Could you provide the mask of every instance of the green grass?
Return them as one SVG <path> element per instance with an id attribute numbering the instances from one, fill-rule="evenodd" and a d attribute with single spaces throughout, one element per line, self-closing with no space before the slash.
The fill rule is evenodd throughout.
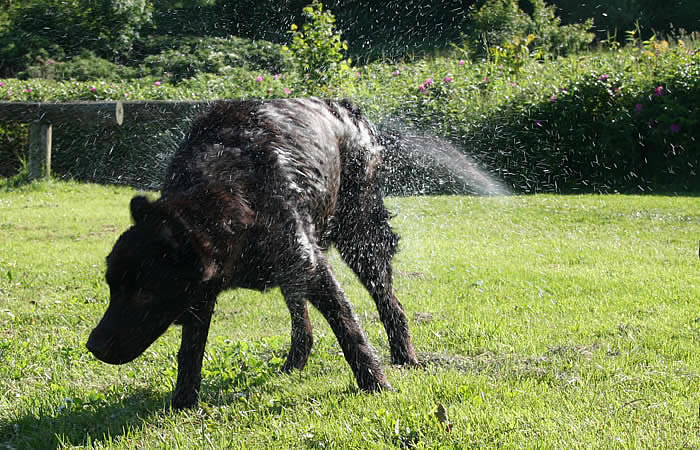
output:
<path id="1" fill-rule="evenodd" d="M 127 188 L 48 182 L 0 191 L 0 447 L 222 448 L 301 447 L 346 448 L 427 447 L 700 447 L 700 261 L 698 257 L 700 214 L 697 198 L 652 196 L 555 196 L 392 198 L 386 201 L 395 214 L 393 225 L 402 234 L 401 251 L 396 258 L 396 290 L 408 313 L 414 343 L 426 367 L 414 370 L 390 367 L 386 339 L 372 301 L 335 254 L 331 255 L 340 279 L 384 365 L 395 391 L 372 395 L 359 392 L 327 323 L 313 310 L 316 343 L 306 370 L 290 375 L 278 374 L 288 343 L 289 317 L 278 290 L 265 294 L 239 290 L 221 295 L 208 344 L 200 409 L 179 413 L 165 411 L 174 379 L 179 330 L 174 326 L 137 360 L 121 367 L 98 362 L 84 347 L 85 339 L 107 306 L 108 291 L 103 280 L 104 258 L 116 238 L 129 225 L 128 200 L 135 192 Z M 439 404 L 446 410 L 448 423 L 436 417 Z"/>

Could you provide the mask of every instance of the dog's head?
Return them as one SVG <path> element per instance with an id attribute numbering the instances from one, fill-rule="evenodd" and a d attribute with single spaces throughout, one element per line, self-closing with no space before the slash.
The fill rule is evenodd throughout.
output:
<path id="1" fill-rule="evenodd" d="M 121 235 L 107 258 L 106 279 L 110 289 L 110 303 L 102 319 L 92 332 L 86 346 L 99 359 L 110 364 L 121 364 L 133 360 L 149 347 L 191 304 L 192 299 L 202 298 L 202 290 L 205 283 L 211 276 L 211 265 L 202 251 L 201 244 L 197 242 L 181 221 L 164 207 L 139 196 L 132 199 L 130 207 L 135 224 Z"/>

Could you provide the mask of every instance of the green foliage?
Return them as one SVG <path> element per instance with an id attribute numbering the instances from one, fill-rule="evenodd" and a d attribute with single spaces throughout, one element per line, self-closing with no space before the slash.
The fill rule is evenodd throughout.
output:
<path id="1" fill-rule="evenodd" d="M 17 125 L 9 126 L 0 125 L 0 177 L 10 177 L 24 170 L 27 166 L 27 160 L 26 149 L 28 144 L 27 139 L 28 124 Z"/>
<path id="2" fill-rule="evenodd" d="M 139 70 L 119 64 L 115 64 L 104 58 L 98 57 L 92 50 L 82 50 L 80 54 L 66 59 L 56 59 L 49 57 L 48 52 L 42 49 L 35 58 L 35 62 L 29 65 L 16 76 L 21 79 L 43 79 L 60 81 L 69 80 L 87 81 L 96 80 L 115 81 L 134 78 L 141 75 Z"/>
<path id="3" fill-rule="evenodd" d="M 556 14 L 556 6 L 546 4 L 544 0 L 530 0 L 534 12 L 529 15 L 520 9 L 517 0 L 488 0 L 479 8 L 473 10 L 470 16 L 473 23 L 472 39 L 482 53 L 494 53 L 491 49 L 495 47 L 495 54 L 505 54 L 516 60 L 522 59 L 523 52 L 532 52 L 531 44 L 537 50 L 535 55 L 539 57 L 564 55 L 582 50 L 592 42 L 594 35 L 589 31 L 593 26 L 593 19 L 587 19 L 584 23 L 561 25 L 561 20 Z"/>
<path id="4" fill-rule="evenodd" d="M 13 79 L 0 81 L 0 99 L 19 101 L 220 99 L 225 98 L 276 98 L 317 93 L 354 99 L 378 124 L 389 116 L 447 140 L 464 151 L 519 192 L 596 192 L 670 190 L 697 192 L 700 188 L 697 176 L 700 159 L 697 142 L 700 125 L 693 111 L 700 110 L 698 76 L 700 61 L 696 40 L 670 42 L 652 38 L 612 51 L 598 51 L 546 60 L 506 58 L 472 63 L 456 54 L 402 64 L 369 64 L 345 79 L 336 77 L 328 85 L 311 87 L 301 73 L 290 71 L 272 75 L 263 71 L 232 67 L 217 75 L 202 72 L 173 84 L 164 74 L 136 80 L 115 82 L 104 80 L 87 82 Z M 121 129 L 54 129 L 54 172 L 59 176 L 148 187 L 157 186 L 166 162 L 187 126 L 188 117 L 177 123 L 134 124 L 127 122 Z M 4 161 L 24 159 L 25 149 L 6 147 L 2 149 Z M 166 48 L 163 43 L 153 42 L 153 52 Z M 395 192 L 414 193 L 401 188 Z"/>
<path id="5" fill-rule="evenodd" d="M 306 82 L 307 90 L 311 92 L 330 84 L 333 79 L 346 75 L 351 71 L 351 61 L 345 58 L 345 53 L 348 48 L 347 42 L 341 40 L 341 34 L 335 29 L 335 16 L 329 11 L 323 9 L 323 4 L 316 1 L 302 9 L 307 22 L 300 28 L 295 24 L 291 25 L 290 32 L 293 41 L 287 46 L 282 47 L 282 52 L 288 55 L 296 71 L 304 75 Z"/>
<path id="6" fill-rule="evenodd" d="M 235 69 L 260 70 L 276 74 L 281 73 L 289 64 L 280 50 L 280 46 L 264 40 L 251 40 L 231 36 L 227 38 L 206 38 L 192 37 L 182 38 L 177 41 L 176 47 L 172 48 L 172 40 L 167 38 L 159 38 L 149 41 L 143 50 L 151 54 L 143 60 L 143 67 L 152 75 L 169 79 L 176 82 L 204 73 L 217 74 L 224 74 Z"/>
<path id="7" fill-rule="evenodd" d="M 151 15 L 151 3 L 147 0 L 108 0 L 97 2 L 90 0 L 28 0 L 20 6 L 10 11 L 8 27 L 0 32 L 0 69 L 6 73 L 18 70 L 33 62 L 32 58 L 42 51 L 48 52 L 50 57 L 58 59 L 64 55 L 68 57 L 79 54 L 84 50 L 91 50 L 102 57 L 113 59 L 126 55 L 131 49 L 142 27 L 149 23 Z"/>

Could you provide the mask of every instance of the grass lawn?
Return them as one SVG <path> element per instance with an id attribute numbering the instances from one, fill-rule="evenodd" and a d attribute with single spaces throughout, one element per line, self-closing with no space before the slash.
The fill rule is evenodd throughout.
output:
<path id="1" fill-rule="evenodd" d="M 200 408 L 185 412 L 165 411 L 175 377 L 179 330 L 174 326 L 136 361 L 117 367 L 98 362 L 83 345 L 107 306 L 108 290 L 104 281 L 104 259 L 118 235 L 129 225 L 128 202 L 134 191 L 126 188 L 46 181 L 0 193 L 0 447 L 221 448 L 307 447 L 332 448 L 440 447 L 700 447 L 700 199 L 691 197 L 633 196 L 554 196 L 391 198 L 386 201 L 396 215 L 392 223 L 402 236 L 401 251 L 396 258 L 396 292 L 406 308 L 416 349 L 426 366 L 417 370 L 390 367 L 387 340 L 372 301 L 335 253 L 331 255 L 340 279 L 384 365 L 395 391 L 371 395 L 359 391 L 329 327 L 316 311 L 312 311 L 316 342 L 306 370 L 289 375 L 278 374 L 289 341 L 289 316 L 278 290 L 263 294 L 241 290 L 221 295 L 208 343 Z"/>

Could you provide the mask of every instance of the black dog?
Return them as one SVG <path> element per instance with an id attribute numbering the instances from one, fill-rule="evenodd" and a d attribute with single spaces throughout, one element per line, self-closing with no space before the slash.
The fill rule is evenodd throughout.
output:
<path id="1" fill-rule="evenodd" d="M 307 299 L 323 314 L 333 330 L 361 389 L 368 391 L 391 388 L 323 252 L 332 242 L 372 295 L 389 338 L 393 364 L 417 364 L 402 306 L 392 292 L 392 260 L 398 239 L 390 227 L 377 180 L 381 149 L 375 129 L 351 103 L 308 99 L 287 100 L 219 102 L 194 122 L 187 138 L 171 162 L 160 198 L 152 203 L 140 195 L 130 201 L 134 225 L 121 235 L 107 259 L 107 277 L 111 298 L 107 312 L 89 337 L 87 347 L 95 356 L 106 363 L 121 364 L 136 358 L 174 322 L 183 326 L 176 388 L 171 403 L 176 409 L 196 405 L 201 382 L 201 367 L 210 321 L 218 293 L 236 286 L 261 290 L 280 285 L 291 315 L 291 347 L 283 370 L 303 369 L 314 339 L 306 305 Z"/>

